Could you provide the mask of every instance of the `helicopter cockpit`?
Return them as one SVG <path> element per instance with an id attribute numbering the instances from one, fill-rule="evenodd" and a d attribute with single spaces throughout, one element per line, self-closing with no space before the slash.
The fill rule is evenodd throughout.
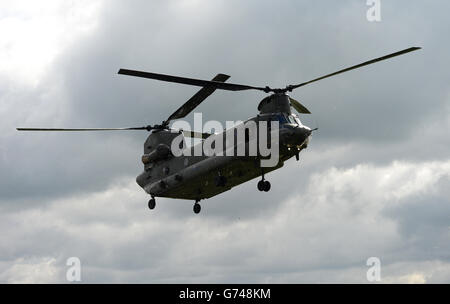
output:
<path id="1" fill-rule="evenodd" d="M 289 126 L 302 127 L 303 125 L 300 120 L 296 114 L 279 113 L 275 115 L 274 120 L 278 120 L 280 125 L 280 127 L 285 126 Z"/>

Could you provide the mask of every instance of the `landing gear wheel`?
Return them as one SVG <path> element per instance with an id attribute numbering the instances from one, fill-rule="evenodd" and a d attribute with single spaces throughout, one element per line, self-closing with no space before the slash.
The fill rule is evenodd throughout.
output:
<path id="1" fill-rule="evenodd" d="M 149 210 L 150 209 L 154 209 L 156 205 L 156 202 L 154 198 L 151 198 L 148 203 Z"/>
<path id="2" fill-rule="evenodd" d="M 270 182 L 268 181 L 263 181 L 264 188 L 263 191 L 268 192 L 270 190 L 271 186 Z"/>
<path id="3" fill-rule="evenodd" d="M 196 214 L 200 213 L 201 209 L 201 207 L 199 203 L 197 202 L 196 202 L 193 207 L 193 210 L 195 214 Z"/>
<path id="4" fill-rule="evenodd" d="M 258 182 L 257 187 L 259 191 L 264 191 L 265 187 L 265 182 L 266 181 L 262 180 Z"/>

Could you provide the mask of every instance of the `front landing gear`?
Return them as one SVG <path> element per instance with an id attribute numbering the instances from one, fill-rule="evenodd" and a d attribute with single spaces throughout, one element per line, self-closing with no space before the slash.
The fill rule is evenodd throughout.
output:
<path id="1" fill-rule="evenodd" d="M 201 209 L 201 206 L 198 202 L 200 201 L 198 200 L 197 199 L 193 207 L 193 209 L 194 213 L 196 214 L 200 213 Z"/>
<path id="2" fill-rule="evenodd" d="M 155 208 L 156 204 L 156 201 L 154 197 L 152 196 L 153 197 L 149 200 L 148 205 L 149 209 L 151 209 L 151 210 Z"/>

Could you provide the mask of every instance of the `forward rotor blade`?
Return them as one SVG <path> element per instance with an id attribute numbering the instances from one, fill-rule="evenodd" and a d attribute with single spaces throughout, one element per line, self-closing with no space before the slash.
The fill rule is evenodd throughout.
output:
<path id="1" fill-rule="evenodd" d="M 216 87 L 209 85 L 199 90 L 196 94 L 192 96 L 189 100 L 174 112 L 166 121 L 166 123 L 172 120 L 182 118 L 186 116 L 191 112 L 202 102 L 216 90 Z M 230 76 L 223 74 L 217 74 L 211 81 L 218 82 L 225 82 Z"/>
<path id="2" fill-rule="evenodd" d="M 208 133 L 204 133 L 191 131 L 187 130 L 182 130 L 184 136 L 194 138 L 198 138 L 205 139 L 212 135 L 213 134 Z"/>
<path id="3" fill-rule="evenodd" d="M 209 86 L 218 89 L 233 91 L 249 90 L 252 89 L 265 91 L 266 88 L 237 84 L 227 83 L 216 81 L 210 81 L 198 79 L 167 75 L 140 71 L 125 69 L 120 69 L 118 73 L 119 74 L 127 75 L 132 76 L 152 79 L 169 82 L 191 85 L 204 87 Z"/>
<path id="4" fill-rule="evenodd" d="M 289 97 L 290 102 L 291 106 L 295 108 L 298 113 L 305 114 L 311 114 L 311 112 L 299 102 L 291 97 Z"/>
<path id="5" fill-rule="evenodd" d="M 327 75 L 296 85 L 294 85 L 288 86 L 289 91 L 308 84 L 336 75 L 342 73 L 355 69 L 368 65 L 381 61 L 394 57 L 408 53 L 414 51 L 421 49 L 420 47 L 413 47 L 397 52 L 381 57 L 371 60 L 362 63 L 354 66 L 349 67 Z"/>
<path id="6" fill-rule="evenodd" d="M 16 128 L 16 130 L 21 131 L 108 131 L 129 130 L 147 130 L 147 127 L 134 127 L 130 128 Z"/>

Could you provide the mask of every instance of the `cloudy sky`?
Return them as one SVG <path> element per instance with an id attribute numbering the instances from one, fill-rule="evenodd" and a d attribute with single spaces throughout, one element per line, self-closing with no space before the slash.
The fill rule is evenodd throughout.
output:
<path id="1" fill-rule="evenodd" d="M 106 1 L 102 0 L 36 1 L 0 0 L 0 258 L 0 282 L 66 282 L 66 259 L 77 256 L 82 262 L 82 282 L 215 283 L 366 282 L 367 258 L 378 257 L 381 261 L 381 282 L 431 283 L 450 282 L 450 74 L 448 1 L 381 0 L 381 22 L 368 22 L 366 0 L 324 1 Z M 266 176 L 273 184 L 270 193 L 256 191 L 257 179 L 203 202 L 199 216 L 192 213 L 192 201 L 158 199 L 155 211 L 147 210 L 148 196 L 134 181 L 142 169 L 140 158 L 147 133 L 18 133 L 15 127 L 126 127 L 161 122 L 199 88 L 116 75 L 119 67 L 209 79 L 218 73 L 231 75 L 230 82 L 277 86 L 302 82 L 321 75 L 412 46 L 422 46 L 422 50 L 306 86 L 291 93 L 314 113 L 301 118 L 306 125 L 320 128 L 298 162 L 289 159 L 281 169 Z M 215 92 L 199 109 L 205 119 L 242 120 L 255 115 L 258 101 L 266 95 L 261 92 Z"/>

